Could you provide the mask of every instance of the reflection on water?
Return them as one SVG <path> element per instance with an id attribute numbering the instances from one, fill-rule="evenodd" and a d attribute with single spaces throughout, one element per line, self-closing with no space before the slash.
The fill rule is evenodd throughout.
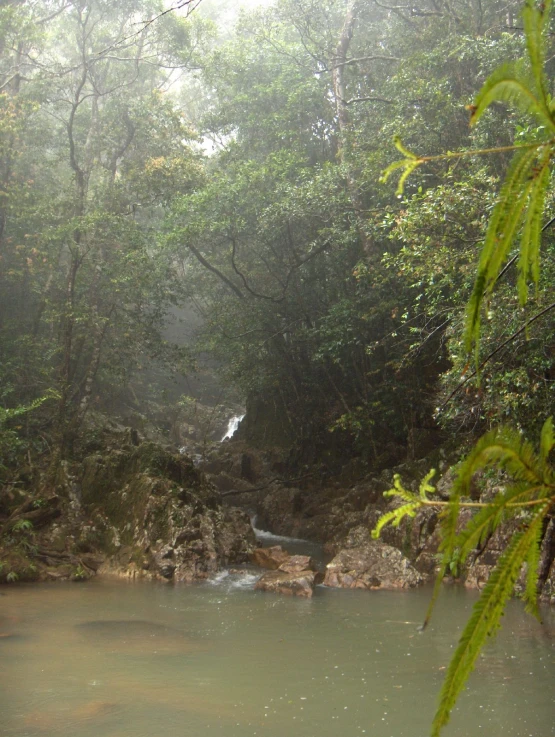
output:
<path id="1" fill-rule="evenodd" d="M 445 589 L 430 630 L 422 634 L 417 631 L 429 598 L 429 591 L 389 592 L 336 591 L 319 587 L 311 601 L 253 592 L 254 574 L 248 571 L 224 573 L 206 584 L 177 588 L 150 582 L 126 583 L 109 581 L 9 588 L 0 600 L 0 731 L 2 737 L 284 737 L 426 737 L 441 682 L 456 637 L 476 597 L 458 588 Z M 529 737 L 554 737 L 552 689 L 555 667 L 552 612 L 546 630 L 525 615 L 515 601 L 506 615 L 504 631 L 481 658 L 470 685 L 444 734 L 448 737 Z"/>

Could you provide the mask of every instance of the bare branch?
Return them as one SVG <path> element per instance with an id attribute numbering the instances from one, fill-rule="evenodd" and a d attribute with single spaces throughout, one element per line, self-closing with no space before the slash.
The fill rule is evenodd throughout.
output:
<path id="1" fill-rule="evenodd" d="M 349 105 L 360 102 L 381 102 L 387 104 L 394 104 L 394 101 L 389 99 L 378 96 L 366 96 L 364 97 L 354 98 L 347 100 L 342 101 L 344 105 Z"/>
<path id="2" fill-rule="evenodd" d="M 175 5 L 167 9 L 148 21 L 142 21 L 144 27 L 140 30 L 143 30 L 150 26 L 153 23 L 168 14 L 175 11 L 187 7 L 187 17 L 193 13 L 198 7 L 203 0 L 183 0 Z"/>
<path id="3" fill-rule="evenodd" d="M 232 281 L 216 267 L 211 264 L 192 244 L 186 244 L 186 246 L 203 266 L 218 277 L 224 284 L 229 287 L 238 298 L 244 299 L 244 295 Z"/>
<path id="4" fill-rule="evenodd" d="M 486 364 L 506 346 L 521 334 L 526 331 L 529 326 L 555 308 L 555 301 L 537 313 L 527 321 L 516 331 L 512 334 L 492 351 L 490 352 L 477 368 L 473 371 L 461 382 L 456 387 L 438 409 L 437 414 L 441 413 L 452 398 L 474 377 L 483 369 Z"/>

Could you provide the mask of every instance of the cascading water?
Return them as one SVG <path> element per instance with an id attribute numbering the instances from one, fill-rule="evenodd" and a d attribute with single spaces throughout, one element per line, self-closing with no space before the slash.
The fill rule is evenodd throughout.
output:
<path id="1" fill-rule="evenodd" d="M 240 423 L 245 416 L 244 414 L 239 416 L 235 415 L 229 420 L 226 432 L 221 441 L 222 442 L 230 438 L 234 435 L 238 428 Z"/>

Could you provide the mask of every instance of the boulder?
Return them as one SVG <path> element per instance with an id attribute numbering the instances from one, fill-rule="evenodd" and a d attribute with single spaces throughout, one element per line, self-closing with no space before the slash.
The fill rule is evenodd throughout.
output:
<path id="1" fill-rule="evenodd" d="M 340 551 L 328 565 L 324 580 L 324 584 L 331 587 L 373 589 L 385 588 L 390 589 L 415 587 L 423 582 L 423 577 L 402 554 L 399 550 L 379 541 L 370 541 L 360 546 L 348 548 Z"/>
<path id="2" fill-rule="evenodd" d="M 260 567 L 273 570 L 277 570 L 283 564 L 289 560 L 291 556 L 279 546 L 273 546 L 268 548 L 256 548 L 250 555 L 250 562 Z"/>
<path id="3" fill-rule="evenodd" d="M 314 586 L 316 582 L 316 572 L 309 570 L 305 570 L 298 572 L 290 572 L 279 570 L 266 572 L 255 585 L 255 590 L 259 590 L 293 596 L 298 596 L 308 598 L 312 597 Z"/>
<path id="4" fill-rule="evenodd" d="M 279 566 L 279 571 L 290 573 L 299 573 L 310 570 L 315 572 L 317 569 L 315 563 L 310 556 L 300 555 L 292 555 L 294 556 L 289 556 L 287 560 Z"/>
<path id="5" fill-rule="evenodd" d="M 107 559 L 103 570 L 122 575 L 144 576 L 186 582 L 207 578 L 225 565 L 245 562 L 256 541 L 248 515 L 243 510 L 222 506 L 217 492 L 187 456 L 171 453 L 153 443 L 143 443 L 138 446 L 88 456 L 83 462 L 80 483 L 83 509 L 90 523 L 83 527 L 77 543 L 81 550 L 102 552 Z"/>

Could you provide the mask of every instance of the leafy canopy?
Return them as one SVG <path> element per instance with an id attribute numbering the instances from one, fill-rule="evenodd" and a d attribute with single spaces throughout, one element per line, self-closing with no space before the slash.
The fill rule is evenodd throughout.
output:
<path id="1" fill-rule="evenodd" d="M 440 159 L 450 159 L 511 151 L 515 152 L 489 223 L 479 262 L 473 291 L 467 306 L 465 329 L 465 343 L 468 350 L 475 346 L 477 364 L 482 309 L 486 300 L 491 294 L 509 256 L 511 247 L 520 234 L 520 249 L 518 261 L 518 293 L 521 306 L 527 302 L 529 280 L 537 285 L 539 278 L 539 256 L 545 200 L 550 181 L 552 159 L 555 152 L 555 101 L 550 97 L 545 71 L 546 62 L 545 38 L 550 16 L 551 0 L 538 6 L 531 0 L 526 0 L 522 15 L 526 40 L 527 58 L 501 66 L 489 76 L 471 107 L 471 125 L 475 125 L 494 102 L 506 103 L 532 116 L 535 127 L 531 142 L 496 148 L 451 152 L 434 156 L 419 156 L 405 147 L 398 137 L 394 138 L 395 147 L 406 157 L 389 165 L 382 175 L 382 181 L 386 181 L 393 172 L 402 169 L 396 193 L 402 195 L 407 178 L 424 163 Z"/>
<path id="2" fill-rule="evenodd" d="M 404 488 L 399 477 L 386 495 L 398 498 L 403 504 L 381 517 L 372 533 L 376 538 L 387 523 L 397 526 L 407 517 L 414 517 L 419 510 L 429 505 L 442 507 L 440 548 L 442 558 L 431 603 L 424 624 L 428 622 L 444 575 L 449 568 L 462 566 L 476 547 L 485 544 L 493 532 L 503 523 L 518 516 L 520 524 L 490 577 L 461 636 L 441 690 L 440 701 L 432 726 L 432 737 L 439 737 L 486 641 L 497 629 L 506 604 L 526 563 L 526 581 L 523 596 L 528 611 L 538 616 L 538 572 L 542 536 L 547 518 L 555 502 L 555 469 L 549 464 L 549 455 L 555 443 L 553 421 L 550 417 L 543 425 L 538 452 L 518 431 L 505 427 L 496 428 L 482 437 L 459 468 L 449 502 L 430 500 L 432 471 L 423 479 L 418 495 Z M 535 127 L 532 141 L 523 145 L 445 154 L 433 157 L 418 157 L 396 138 L 395 145 L 405 158 L 390 165 L 381 177 L 385 181 L 395 170 L 402 169 L 398 190 L 399 195 L 409 175 L 427 161 L 511 150 L 515 152 L 490 219 L 480 256 L 474 288 L 467 306 L 465 342 L 468 351 L 479 344 L 481 314 L 484 302 L 491 295 L 516 239 L 520 236 L 517 289 L 521 305 L 527 302 L 529 280 L 537 285 L 539 278 L 539 253 L 546 193 L 550 180 L 550 165 L 555 149 L 555 103 L 549 95 L 545 72 L 545 37 L 552 2 L 536 6 L 533 0 L 526 0 L 522 14 L 528 59 L 502 65 L 487 79 L 472 107 L 471 124 L 476 123 L 493 102 L 502 102 L 514 105 L 534 118 Z M 475 473 L 488 468 L 504 471 L 508 478 L 505 487 L 490 503 L 463 502 Z M 458 531 L 459 513 L 462 507 L 478 508 L 478 512 Z"/>

